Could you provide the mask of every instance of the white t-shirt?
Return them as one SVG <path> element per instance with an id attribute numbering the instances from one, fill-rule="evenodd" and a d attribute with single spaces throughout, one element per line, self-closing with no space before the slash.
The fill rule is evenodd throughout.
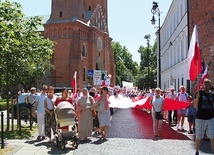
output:
<path id="1" fill-rule="evenodd" d="M 188 94 L 186 93 L 181 94 L 183 93 L 179 93 L 178 96 L 178 100 L 181 101 L 187 102 L 187 100 Z"/>
<path id="2" fill-rule="evenodd" d="M 27 98 L 29 103 L 32 104 L 36 101 L 36 94 L 32 94 L 32 92 Z"/>
<path id="3" fill-rule="evenodd" d="M 37 109 L 37 113 L 38 112 L 42 114 L 45 114 L 44 104 L 44 100 L 46 96 L 47 95 L 45 95 L 41 93 L 41 94 L 36 97 L 36 101 L 38 101 Z"/>
<path id="4" fill-rule="evenodd" d="M 169 93 L 166 98 L 173 99 L 177 98 L 176 97 L 176 94 L 173 94 Z"/>
<path id="5" fill-rule="evenodd" d="M 47 95 L 44 100 L 48 101 L 47 102 L 47 107 L 49 110 L 53 110 L 54 108 L 54 104 L 56 100 L 56 98 L 55 94 L 51 100 Z"/>
<path id="6" fill-rule="evenodd" d="M 154 95 L 152 102 L 153 108 L 152 106 L 153 111 L 158 112 L 160 112 L 162 110 L 162 106 L 164 98 L 161 96 L 158 98 L 157 99 Z"/>

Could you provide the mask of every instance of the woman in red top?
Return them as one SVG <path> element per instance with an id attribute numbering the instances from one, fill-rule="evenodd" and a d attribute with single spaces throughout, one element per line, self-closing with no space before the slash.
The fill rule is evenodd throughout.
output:
<path id="1" fill-rule="evenodd" d="M 62 92 L 62 96 L 56 99 L 55 103 L 54 104 L 56 107 L 60 102 L 65 101 L 66 101 L 72 104 L 73 104 L 73 102 L 71 98 L 69 98 L 68 93 L 68 91 L 66 87 L 63 87 Z M 59 128 L 63 131 L 68 131 L 69 130 L 69 126 L 64 126 Z"/>

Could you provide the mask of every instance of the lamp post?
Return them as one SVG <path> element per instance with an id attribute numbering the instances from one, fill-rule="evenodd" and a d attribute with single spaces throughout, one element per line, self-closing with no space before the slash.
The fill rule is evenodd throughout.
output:
<path id="1" fill-rule="evenodd" d="M 150 84 L 149 79 L 149 74 L 150 76 L 149 71 L 149 61 L 150 55 L 149 51 L 150 45 L 150 38 L 151 38 L 150 34 L 146 35 L 145 34 L 144 39 L 148 40 L 147 41 L 147 47 L 148 45 L 147 52 L 147 73 L 148 71 L 147 80 L 147 85 L 146 83 L 147 87 L 146 87 L 148 91 L 149 89 Z"/>
<path id="2" fill-rule="evenodd" d="M 159 8 L 158 3 L 153 1 L 153 3 L 152 7 L 151 12 L 153 15 L 151 21 L 152 26 L 153 25 L 156 23 L 155 17 L 154 15 L 157 14 L 158 16 L 158 32 L 157 30 L 158 38 L 158 85 L 160 89 L 161 87 L 161 52 L 160 54 L 161 48 L 160 50 L 161 46 L 160 47 L 161 43 L 160 45 L 161 42 L 160 37 L 160 12 Z"/>

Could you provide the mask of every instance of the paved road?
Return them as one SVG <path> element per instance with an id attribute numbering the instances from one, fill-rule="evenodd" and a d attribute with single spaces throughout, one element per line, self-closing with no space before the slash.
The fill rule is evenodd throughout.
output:
<path id="1" fill-rule="evenodd" d="M 159 154 L 166 155 L 192 155 L 195 153 L 194 148 L 194 136 L 186 133 L 181 133 L 176 131 L 165 123 L 164 122 L 163 129 L 163 134 L 162 138 L 154 139 L 152 128 L 152 122 L 151 115 L 143 111 L 136 109 L 118 109 L 113 116 L 112 125 L 109 132 L 108 141 L 104 141 L 100 140 L 100 135 L 94 134 L 90 141 L 82 142 L 79 146 L 77 150 L 73 150 L 69 144 L 67 149 L 63 151 L 56 147 L 55 143 L 48 143 L 45 141 L 37 141 L 33 136 L 32 140 L 7 140 L 7 146 L 15 149 L 9 154 L 22 155 L 27 155 L 54 154 L 58 154 L 91 155 L 122 155 L 155 155 Z M 203 141 L 200 153 L 200 155 L 212 155 L 209 142 Z M 185 124 L 186 129 L 188 124 Z"/>

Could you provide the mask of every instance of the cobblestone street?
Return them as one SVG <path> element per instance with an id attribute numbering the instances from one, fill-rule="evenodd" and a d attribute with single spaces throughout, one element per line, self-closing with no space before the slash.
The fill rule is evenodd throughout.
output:
<path id="1" fill-rule="evenodd" d="M 159 154 L 164 155 L 195 155 L 194 135 L 188 135 L 187 132 L 182 133 L 177 131 L 175 131 L 175 127 L 169 127 L 164 121 L 163 128 L 163 133 L 162 138 L 158 138 L 154 139 L 153 131 L 152 126 L 152 120 L 151 115 L 142 110 L 134 109 L 118 109 L 113 116 L 107 142 L 100 140 L 101 135 L 94 134 L 90 141 L 82 142 L 79 145 L 78 149 L 74 150 L 69 144 L 64 151 L 59 148 L 57 148 L 54 142 L 50 143 L 43 141 L 37 141 L 35 137 L 30 140 L 7 140 L 7 146 L 13 148 L 13 151 L 8 154 L 11 155 L 38 155 L 42 154 L 44 155 L 48 154 L 61 155 L 122 155 L 155 155 Z M 211 151 L 210 142 L 202 140 L 200 155 L 212 155 Z M 185 122 L 185 129 L 187 129 L 187 122 Z"/>
<path id="2" fill-rule="evenodd" d="M 189 136 L 185 133 L 180 133 L 176 131 L 165 123 L 163 125 L 163 134 L 162 138 L 154 139 L 152 126 L 152 122 L 151 115 L 143 111 L 136 109 L 118 109 L 113 116 L 112 125 L 109 132 L 108 141 L 102 142 L 104 141 L 99 140 L 99 136 L 92 138 L 92 141 L 80 144 L 78 149 L 74 151 L 74 155 L 84 155 L 88 154 L 99 155 L 106 155 L 110 154 L 115 155 L 141 155 L 145 154 L 155 155 L 159 154 L 166 155 L 170 154 L 171 155 L 193 155 L 195 152 L 194 148 L 195 148 L 193 137 Z M 203 141 L 202 145 L 202 149 L 200 154 L 212 154 L 211 151 L 209 142 Z"/>

